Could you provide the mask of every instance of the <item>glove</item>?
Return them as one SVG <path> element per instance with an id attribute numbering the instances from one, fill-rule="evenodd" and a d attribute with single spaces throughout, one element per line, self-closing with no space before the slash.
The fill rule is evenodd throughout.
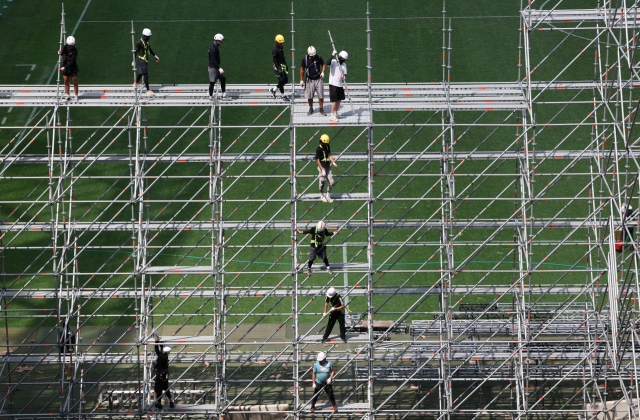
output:
<path id="1" fill-rule="evenodd" d="M 301 79 L 300 84 L 301 88 L 304 88 L 305 86 L 304 80 L 303 82 Z"/>
<path id="2" fill-rule="evenodd" d="M 346 78 L 346 76 L 342 75 L 341 77 L 341 81 L 342 79 L 344 81 Z"/>
<path id="3" fill-rule="evenodd" d="M 62 50 L 58 50 L 58 54 L 60 55 L 64 54 L 62 52 Z"/>
<path id="4" fill-rule="evenodd" d="M 220 74 L 224 74 L 224 70 L 221 68 L 218 69 Z"/>
<path id="5" fill-rule="evenodd" d="M 160 62 L 160 60 L 158 56 L 155 56 L 155 58 L 156 62 Z"/>
<path id="6" fill-rule="evenodd" d="M 65 69 L 65 67 L 59 67 L 58 70 L 60 71 L 64 71 Z"/>
<path id="7" fill-rule="evenodd" d="M 334 234 L 335 235 L 339 234 L 339 232 L 338 230 L 334 231 L 333 235 Z"/>
<path id="8" fill-rule="evenodd" d="M 298 228 L 295 228 L 295 232 L 297 233 L 301 233 L 300 232 Z"/>
<path id="9" fill-rule="evenodd" d="M 324 312 L 323 315 L 323 317 L 326 317 L 328 313 L 326 312 Z"/>
<path id="10" fill-rule="evenodd" d="M 332 55 L 332 56 L 336 56 L 337 55 L 337 51 L 335 50 L 333 50 Z"/>
<path id="11" fill-rule="evenodd" d="M 335 168 L 338 168 L 338 166 L 335 162 L 334 160 L 333 165 Z"/>
<path id="12" fill-rule="evenodd" d="M 329 312 L 332 312 L 336 309 L 333 307 L 331 308 L 330 308 Z"/>
<path id="13" fill-rule="evenodd" d="M 321 175 L 322 177 L 326 177 L 326 171 L 323 169 L 322 168 Z"/>
<path id="14" fill-rule="evenodd" d="M 132 67 L 135 67 L 135 61 L 136 60 L 132 61 Z"/>
<path id="15" fill-rule="evenodd" d="M 320 75 L 322 80 L 324 77 L 324 72 L 320 72 L 322 73 Z"/>
<path id="16" fill-rule="evenodd" d="M 330 385 L 332 381 L 331 377 L 330 379 L 329 377 L 326 382 L 327 385 Z"/>
<path id="17" fill-rule="evenodd" d="M 315 391 L 316 388 L 316 382 L 314 381 L 312 386 Z"/>

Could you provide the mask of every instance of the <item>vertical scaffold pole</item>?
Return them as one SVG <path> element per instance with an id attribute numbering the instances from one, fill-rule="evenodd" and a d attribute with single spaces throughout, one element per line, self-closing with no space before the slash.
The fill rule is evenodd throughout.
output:
<path id="1" fill-rule="evenodd" d="M 61 26 L 59 44 L 59 50 L 61 50 L 64 44 L 64 40 L 66 36 L 65 18 L 64 3 L 62 3 L 61 18 Z M 57 103 L 58 105 L 61 97 L 60 86 L 60 72 L 56 70 L 56 92 Z M 62 56 L 58 54 L 58 69 L 62 61 Z"/>
<path id="2" fill-rule="evenodd" d="M 291 4 L 291 41 L 292 75 L 292 94 L 290 99 L 291 115 L 289 127 L 290 137 L 290 182 L 291 216 L 291 226 L 290 230 L 292 249 L 292 319 L 293 341 L 293 377 L 294 419 L 302 418 L 299 386 L 300 388 L 299 377 L 299 352 L 300 348 L 299 343 L 300 337 L 298 311 L 298 264 L 297 257 L 298 253 L 296 231 L 297 226 L 296 175 L 297 170 L 296 163 L 296 128 L 293 122 L 294 116 L 295 62 L 295 49 L 294 45 L 295 27 L 294 17 L 295 15 L 293 1 Z"/>
<path id="3" fill-rule="evenodd" d="M 290 14 L 291 18 L 291 63 L 289 74 L 291 78 L 291 94 L 289 100 L 290 100 L 291 114 L 291 122 L 293 119 L 293 114 L 295 106 L 295 89 L 296 85 L 295 76 L 295 68 L 296 70 L 295 61 L 295 53 L 294 36 L 295 32 L 294 23 L 294 18 L 295 14 L 293 1 L 291 4 L 291 10 Z"/>
<path id="4" fill-rule="evenodd" d="M 136 97 L 136 101 L 139 97 L 139 92 L 136 85 L 137 75 L 137 61 L 135 43 L 135 37 L 134 22 L 132 19 L 131 24 L 132 54 L 132 66 L 133 78 L 133 82 L 132 86 L 134 90 L 134 96 Z"/>
<path id="5" fill-rule="evenodd" d="M 222 336 L 227 337 L 226 326 L 227 326 L 226 283 L 226 279 L 222 269 L 224 266 L 225 255 L 224 250 L 224 238 L 223 199 L 222 201 L 224 184 L 222 174 L 224 170 L 221 157 L 222 153 L 222 126 L 221 122 L 222 114 L 222 107 L 218 106 L 217 109 L 218 116 L 217 121 L 216 133 L 218 155 L 216 172 L 219 182 L 218 196 L 217 205 L 219 217 L 218 234 L 218 248 L 219 252 L 218 257 L 220 261 L 216 268 L 220 293 L 220 297 L 219 309 L 222 314 L 223 329 Z M 219 419 L 222 419 L 225 411 L 227 410 L 228 400 L 227 365 L 227 342 L 226 338 L 221 342 L 221 362 L 220 373 L 216 384 L 220 391 L 220 404 L 216 406 L 217 415 Z"/>
<path id="6" fill-rule="evenodd" d="M 367 280 L 368 284 L 367 293 L 367 302 L 369 310 L 367 315 L 368 326 L 367 331 L 368 349 L 367 372 L 368 383 L 367 386 L 368 391 L 367 395 L 368 411 L 366 418 L 370 420 L 374 407 L 374 376 L 373 365 L 375 353 L 374 352 L 374 337 L 373 333 L 374 309 L 373 293 L 374 251 L 374 233 L 373 229 L 374 211 L 373 204 L 375 199 L 374 192 L 374 172 L 375 170 L 373 156 L 374 150 L 372 100 L 371 83 L 371 42 L 370 15 L 369 2 L 367 2 L 366 18 L 367 22 L 367 84 L 369 95 L 368 102 L 369 106 L 370 122 L 367 128 L 367 134 L 368 146 L 367 150 L 368 164 L 367 172 L 368 180 L 367 231 L 367 245 L 368 249 L 367 258 L 368 267 L 367 272 Z"/>

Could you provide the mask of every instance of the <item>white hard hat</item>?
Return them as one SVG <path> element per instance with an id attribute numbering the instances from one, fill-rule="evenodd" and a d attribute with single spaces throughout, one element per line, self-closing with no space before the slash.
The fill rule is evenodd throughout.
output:
<path id="1" fill-rule="evenodd" d="M 321 230 L 325 228 L 325 224 L 324 221 L 319 221 L 316 226 L 317 230 Z"/>
<path id="2" fill-rule="evenodd" d="M 326 295 L 328 297 L 332 297 L 336 295 L 336 289 L 333 287 L 331 287 L 327 290 Z"/>
<path id="3" fill-rule="evenodd" d="M 214 36 L 214 41 L 224 41 L 224 36 L 221 34 L 219 33 Z"/>
<path id="4" fill-rule="evenodd" d="M 68 38 L 67 36 L 66 43 L 68 45 L 75 45 L 75 38 L 73 36 L 69 36 Z"/>
<path id="5" fill-rule="evenodd" d="M 344 60 L 348 60 L 348 53 L 344 50 L 339 53 L 339 58 L 343 59 Z"/>
<path id="6" fill-rule="evenodd" d="M 152 34 L 151 30 L 147 28 L 145 28 L 144 30 L 143 28 L 142 35 L 145 36 L 151 36 Z"/>
<path id="7" fill-rule="evenodd" d="M 171 349 L 172 348 L 168 346 L 164 346 L 163 349 L 162 349 L 164 353 L 170 353 Z"/>
<path id="8" fill-rule="evenodd" d="M 317 361 L 322 361 L 326 359 L 326 354 L 323 352 L 319 352 L 317 356 Z"/>
<path id="9" fill-rule="evenodd" d="M 309 46 L 307 50 L 307 54 L 310 56 L 314 56 L 316 55 L 316 51 L 315 47 L 311 46 Z"/>

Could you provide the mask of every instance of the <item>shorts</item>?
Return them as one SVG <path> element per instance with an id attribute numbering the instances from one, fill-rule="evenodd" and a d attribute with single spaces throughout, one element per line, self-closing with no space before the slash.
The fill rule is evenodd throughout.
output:
<path id="1" fill-rule="evenodd" d="M 307 79 L 305 89 L 305 95 L 306 99 L 313 99 L 315 93 L 317 93 L 319 99 L 324 99 L 324 95 L 323 88 L 324 90 L 323 81 L 321 78 L 315 80 Z"/>
<path id="2" fill-rule="evenodd" d="M 322 259 L 327 259 L 326 246 L 322 245 L 320 248 L 316 248 L 313 244 L 310 247 L 310 252 L 309 261 L 313 261 L 318 257 Z"/>
<path id="3" fill-rule="evenodd" d="M 139 74 L 148 74 L 148 62 L 144 61 L 139 61 Z"/>
<path id="4" fill-rule="evenodd" d="M 330 102 L 336 102 L 341 101 L 345 99 L 345 94 L 344 89 L 345 88 L 332 85 L 330 85 Z"/>
<path id="5" fill-rule="evenodd" d="M 79 67 L 77 66 L 73 67 L 75 68 L 68 69 L 66 66 L 65 69 L 62 73 L 63 73 L 63 76 L 70 77 L 76 77 L 78 73 Z"/>
<path id="6" fill-rule="evenodd" d="M 209 79 L 210 83 L 214 83 L 218 80 L 226 80 L 226 78 L 224 74 L 220 74 L 218 70 L 212 67 L 208 67 Z"/>

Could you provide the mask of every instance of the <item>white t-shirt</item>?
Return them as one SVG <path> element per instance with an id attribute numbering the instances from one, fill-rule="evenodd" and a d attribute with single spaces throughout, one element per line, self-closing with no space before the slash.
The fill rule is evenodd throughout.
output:
<path id="1" fill-rule="evenodd" d="M 347 67 L 345 61 L 340 65 L 338 60 L 333 57 L 330 61 L 330 71 L 329 84 L 335 86 L 340 87 L 344 87 L 341 76 L 342 76 L 340 71 L 339 66 L 342 68 L 342 72 L 346 77 L 347 73 Z"/>

